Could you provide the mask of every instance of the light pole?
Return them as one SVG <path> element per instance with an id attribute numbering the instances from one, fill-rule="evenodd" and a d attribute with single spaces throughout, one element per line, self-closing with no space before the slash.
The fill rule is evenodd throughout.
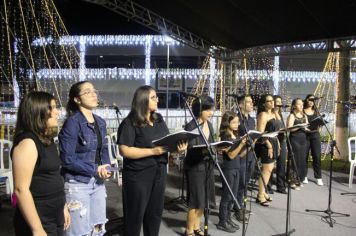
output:
<path id="1" fill-rule="evenodd" d="M 169 100 L 169 96 L 168 98 L 169 94 L 169 56 L 170 44 L 172 39 L 171 38 L 167 36 L 166 38 L 167 48 L 167 71 L 166 76 L 167 74 L 166 85 L 166 122 L 168 125 L 168 110 L 169 104 L 168 106 Z"/>

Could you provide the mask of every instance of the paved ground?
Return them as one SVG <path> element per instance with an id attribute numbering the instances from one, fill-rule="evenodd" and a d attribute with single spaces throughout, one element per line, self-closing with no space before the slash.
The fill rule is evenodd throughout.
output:
<path id="1" fill-rule="evenodd" d="M 297 230 L 291 235 L 300 235 L 307 236 L 324 235 L 322 236 L 335 235 L 352 236 L 356 235 L 356 194 L 344 195 L 340 193 L 356 191 L 356 176 L 354 179 L 353 189 L 348 189 L 348 176 L 344 174 L 334 173 L 332 185 L 332 201 L 331 208 L 333 211 L 350 214 L 350 217 L 340 217 L 333 214 L 334 227 L 330 227 L 323 217 L 328 215 L 324 213 L 306 212 L 305 209 L 309 209 L 326 210 L 328 205 L 328 184 L 329 174 L 323 171 L 324 186 L 317 186 L 312 176 L 312 170 L 309 170 L 310 182 L 303 187 L 300 191 L 293 190 L 291 196 L 291 207 L 290 228 Z M 252 211 L 250 217 L 246 235 L 256 236 L 257 235 L 274 235 L 284 233 L 286 226 L 286 195 L 276 193 L 272 195 L 273 201 L 270 207 L 266 208 L 255 203 L 255 199 L 256 191 L 250 193 L 248 206 Z M 179 171 L 175 167 L 170 169 L 166 193 L 166 202 L 161 225 L 160 235 L 184 235 L 186 211 L 186 207 L 173 199 L 180 196 L 180 189 L 181 181 Z M 119 232 L 121 222 L 120 217 L 122 216 L 121 191 L 114 180 L 110 180 L 107 184 L 108 196 L 108 203 L 107 210 L 109 221 L 107 225 L 108 235 L 120 235 Z M 13 209 L 10 207 L 9 202 L 5 200 L 0 211 L 0 236 L 13 235 L 12 222 Z M 216 229 L 215 225 L 218 221 L 218 210 L 213 209 L 209 218 L 209 233 L 212 235 L 242 235 L 241 230 L 233 234 L 223 232 Z M 218 174 L 216 174 L 217 204 L 220 200 L 220 179 Z"/>

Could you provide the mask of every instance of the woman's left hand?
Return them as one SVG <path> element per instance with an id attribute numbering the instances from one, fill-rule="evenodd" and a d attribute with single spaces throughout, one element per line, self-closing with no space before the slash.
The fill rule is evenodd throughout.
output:
<path id="1" fill-rule="evenodd" d="M 66 230 L 70 227 L 71 221 L 71 217 L 68 209 L 67 204 L 65 204 L 64 209 L 64 230 Z"/>
<path id="2" fill-rule="evenodd" d="M 177 149 L 179 153 L 181 153 L 187 150 L 188 144 L 188 142 L 186 141 L 180 141 L 177 145 Z"/>

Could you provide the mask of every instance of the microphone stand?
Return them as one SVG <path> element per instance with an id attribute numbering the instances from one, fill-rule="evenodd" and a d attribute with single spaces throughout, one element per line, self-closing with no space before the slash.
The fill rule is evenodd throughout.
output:
<path id="1" fill-rule="evenodd" d="M 248 156 L 249 152 L 252 152 L 255 163 L 258 163 L 258 159 L 256 153 L 255 154 L 255 149 L 253 141 L 248 133 L 247 126 L 246 124 L 247 120 L 244 114 L 242 113 L 238 103 L 237 101 L 237 107 L 236 105 L 239 114 L 243 121 L 239 123 L 243 125 L 244 130 L 246 133 L 246 144 L 247 148 L 246 159 L 245 183 L 244 188 L 245 186 L 244 192 L 244 196 L 246 196 L 247 190 L 247 181 L 246 176 L 247 170 Z M 242 236 L 246 235 L 247 231 L 248 223 L 245 218 L 245 213 L 243 209 L 243 213 L 242 232 Z M 261 165 L 257 164 L 258 174 L 260 177 L 261 175 L 262 182 L 265 188 L 266 190 L 267 188 L 266 184 L 262 176 Z M 244 209 L 246 209 L 246 203 L 245 198 L 243 202 L 244 205 Z M 237 99 L 236 97 L 233 98 Z"/>
<path id="2" fill-rule="evenodd" d="M 199 132 L 201 138 L 202 138 L 205 145 L 207 149 L 209 158 L 208 160 L 204 160 L 205 162 L 206 171 L 205 182 L 205 198 L 204 219 L 204 236 L 208 236 L 208 228 L 209 206 L 209 198 L 208 193 L 209 195 L 208 188 L 209 188 L 208 183 L 209 177 L 208 173 L 209 169 L 207 168 L 209 164 L 206 163 L 210 160 L 213 161 L 218 170 L 232 197 L 238 209 L 242 209 L 241 208 L 226 179 L 219 164 L 218 163 L 216 154 L 213 153 L 212 147 L 206 138 L 202 130 L 189 105 L 185 96 L 181 96 L 184 100 L 186 108 L 188 109 L 191 116 Z M 200 109 L 201 112 L 202 105 L 199 97 Z"/>
<path id="3" fill-rule="evenodd" d="M 332 187 L 333 163 L 334 148 L 335 146 L 337 152 L 340 154 L 340 152 L 336 144 L 336 140 L 332 140 L 330 143 L 330 157 L 329 176 L 328 200 L 328 206 L 326 210 L 317 210 L 305 209 L 306 212 L 321 212 L 327 214 L 327 216 L 322 216 L 323 219 L 328 223 L 330 227 L 333 227 L 333 224 L 337 221 L 331 217 L 333 216 L 331 215 L 336 215 L 341 216 L 348 217 L 351 215 L 349 214 L 341 213 L 332 211 L 331 206 L 332 196 L 331 191 Z M 329 136 L 329 137 L 333 137 L 332 136 L 326 124 L 325 120 L 321 117 L 320 117 L 326 129 Z M 320 114 L 317 107 L 315 105 L 315 113 Z"/>
<path id="4" fill-rule="evenodd" d="M 284 236 L 290 235 L 296 231 L 294 228 L 290 229 L 290 219 L 291 199 L 291 176 L 290 178 L 291 172 L 291 168 L 292 162 L 296 169 L 296 165 L 295 158 L 292 146 L 290 141 L 289 132 L 288 128 L 287 128 L 283 117 L 282 112 L 279 112 L 284 131 L 284 134 L 286 138 L 288 148 L 287 165 L 287 172 L 286 174 L 288 183 L 287 184 L 287 199 L 286 220 L 285 233 L 274 235 L 275 236 L 279 236 L 286 235 Z M 297 171 L 295 171 L 298 182 L 300 182 L 300 178 Z"/>

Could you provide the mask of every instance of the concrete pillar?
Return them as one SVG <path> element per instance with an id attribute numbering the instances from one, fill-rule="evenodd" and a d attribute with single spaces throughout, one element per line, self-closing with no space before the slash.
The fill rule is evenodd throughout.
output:
<path id="1" fill-rule="evenodd" d="M 335 158 L 343 159 L 347 159 L 348 153 L 347 139 L 348 137 L 348 122 L 349 116 L 347 108 L 342 104 L 336 103 L 336 109 L 335 136 L 336 144 L 339 148 L 340 154 L 335 150 L 334 155 L 335 153 Z M 341 51 L 339 55 L 339 68 L 337 76 L 336 89 L 336 101 L 349 101 L 350 91 L 349 87 L 350 83 L 350 51 Z"/>

